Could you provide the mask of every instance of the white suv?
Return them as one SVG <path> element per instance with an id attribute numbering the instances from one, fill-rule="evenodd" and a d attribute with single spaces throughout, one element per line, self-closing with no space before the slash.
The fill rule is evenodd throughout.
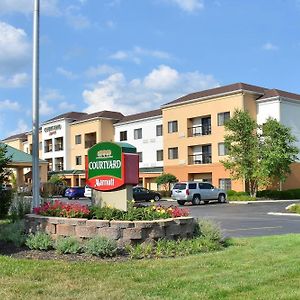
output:
<path id="1" fill-rule="evenodd" d="M 92 190 L 87 184 L 85 187 L 84 196 L 91 199 L 92 195 Z"/>
<path id="2" fill-rule="evenodd" d="M 226 191 L 222 189 L 216 188 L 212 184 L 205 182 L 201 182 L 190 181 L 186 182 L 179 182 L 175 184 L 172 190 L 172 199 L 177 201 L 179 205 L 184 205 L 185 202 L 192 202 L 193 205 L 199 205 L 202 200 L 205 204 L 212 200 L 217 200 L 222 203 L 226 201 Z"/>

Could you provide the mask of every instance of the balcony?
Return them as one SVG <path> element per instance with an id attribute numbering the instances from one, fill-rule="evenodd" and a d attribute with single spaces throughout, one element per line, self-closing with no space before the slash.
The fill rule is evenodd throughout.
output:
<path id="1" fill-rule="evenodd" d="M 91 133 L 85 134 L 85 149 L 90 148 L 94 145 L 96 144 L 96 132 Z"/>
<path id="2" fill-rule="evenodd" d="M 188 130 L 188 137 L 194 137 L 199 136 L 210 135 L 211 133 L 211 125 L 200 125 L 198 126 L 189 127 Z"/>
<path id="3" fill-rule="evenodd" d="M 63 149 L 63 145 L 61 144 L 56 144 L 55 147 L 55 151 L 62 151 Z"/>
<path id="4" fill-rule="evenodd" d="M 204 153 L 202 154 L 197 154 L 189 155 L 188 158 L 188 162 L 190 165 L 201 164 L 208 164 L 212 163 L 212 158 L 211 153 Z"/>
<path id="5" fill-rule="evenodd" d="M 47 153 L 48 152 L 52 152 L 53 150 L 52 144 L 48 145 L 47 144 L 44 148 L 44 152 Z"/>

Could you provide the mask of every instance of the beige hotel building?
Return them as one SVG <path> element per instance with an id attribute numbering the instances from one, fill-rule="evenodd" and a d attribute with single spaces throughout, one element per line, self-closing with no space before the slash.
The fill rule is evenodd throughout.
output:
<path id="1" fill-rule="evenodd" d="M 294 136 L 300 141 L 300 95 L 274 89 L 270 89 L 242 83 L 228 85 L 189 94 L 165 104 L 159 110 L 126 116 L 119 112 L 103 111 L 91 114 L 76 112 L 70 112 L 55 117 L 43 123 L 40 129 L 40 158 L 48 161 L 48 174 L 59 174 L 65 177 L 70 186 L 85 185 L 84 163 L 88 148 L 101 141 L 127 141 L 134 145 L 142 156 L 140 160 L 140 182 L 149 188 L 155 188 L 154 179 L 163 172 L 173 174 L 180 180 L 190 180 L 207 181 L 218 187 L 240 191 L 245 190 L 245 183 L 241 181 L 231 181 L 229 172 L 225 170 L 220 160 L 226 158 L 226 150 L 224 146 L 224 122 L 231 117 L 235 109 L 246 110 L 260 124 L 264 123 L 268 117 L 273 117 L 286 126 L 290 127 Z M 13 147 L 31 154 L 32 144 L 31 132 L 10 136 L 3 141 Z M 300 164 L 297 162 L 292 165 L 292 172 L 287 180 L 283 185 L 284 189 L 300 187 Z M 300 150 L 300 142 L 296 144 Z"/>

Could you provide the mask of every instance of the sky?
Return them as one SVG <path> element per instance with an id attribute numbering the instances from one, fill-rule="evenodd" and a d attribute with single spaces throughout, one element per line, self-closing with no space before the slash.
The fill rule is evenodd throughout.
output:
<path id="1" fill-rule="evenodd" d="M 163 104 L 189 93 L 218 86 L 241 82 L 289 91 L 300 94 L 300 0 L 121 0 L 41 0 L 40 19 L 40 122 L 46 121 L 54 116 L 71 111 L 92 112 L 106 110 L 119 111 L 125 115 L 159 108 Z M 33 0 L 0 0 L 0 139 L 32 129 L 32 56 Z"/>

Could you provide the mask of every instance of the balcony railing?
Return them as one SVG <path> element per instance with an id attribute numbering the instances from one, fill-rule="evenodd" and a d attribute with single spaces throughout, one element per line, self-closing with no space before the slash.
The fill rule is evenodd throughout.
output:
<path id="1" fill-rule="evenodd" d="M 51 144 L 50 145 L 46 145 L 44 148 L 44 152 L 47 153 L 48 152 L 52 152 L 53 150 L 53 148 Z"/>
<path id="2" fill-rule="evenodd" d="M 211 133 L 211 125 L 204 125 L 206 126 L 198 125 L 200 126 L 189 127 L 188 130 L 188 136 L 191 137 L 197 136 L 210 135 Z"/>
<path id="3" fill-rule="evenodd" d="M 211 153 L 199 154 L 190 155 L 188 156 L 188 160 L 189 164 L 207 164 L 212 163 L 212 158 Z"/>
<path id="4" fill-rule="evenodd" d="M 86 141 L 85 144 L 85 148 L 90 148 L 94 145 L 96 144 L 96 140 L 91 140 L 93 141 Z"/>
<path id="5" fill-rule="evenodd" d="M 59 163 L 55 165 L 56 172 L 57 171 L 62 171 L 63 169 L 63 163 Z"/>

